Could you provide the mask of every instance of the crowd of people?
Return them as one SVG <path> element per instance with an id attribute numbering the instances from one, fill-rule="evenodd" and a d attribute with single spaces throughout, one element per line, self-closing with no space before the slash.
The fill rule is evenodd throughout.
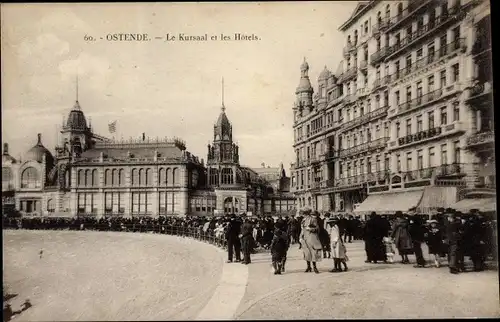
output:
<path id="1" fill-rule="evenodd" d="M 233 214 L 221 217 L 134 217 L 130 218 L 116 217 L 46 218 L 42 217 L 22 218 L 3 218 L 3 227 L 9 229 L 80 230 L 113 231 L 153 233 L 193 237 L 227 249 L 227 262 L 251 263 L 251 255 L 259 250 L 270 251 L 275 274 L 282 274 L 285 270 L 287 252 L 291 244 L 298 244 L 306 263 L 306 272 L 319 272 L 316 265 L 323 258 L 333 258 L 333 272 L 346 271 L 348 258 L 346 244 L 356 240 L 365 240 L 366 263 L 393 262 L 396 250 L 401 257 L 401 263 L 406 264 L 410 262 L 408 255 L 415 255 L 416 261 L 415 267 L 426 267 L 427 263 L 422 251 L 422 244 L 426 243 L 435 266 L 440 268 L 443 258 L 447 257 L 451 274 L 455 274 L 465 270 L 464 256 L 470 257 L 476 272 L 485 269 L 485 261 L 488 256 L 496 257 L 496 220 L 488 219 L 482 214 L 476 211 L 466 214 L 457 213 L 451 209 L 440 209 L 438 214 L 430 220 L 424 220 L 422 216 L 404 214 L 400 212 L 390 216 L 383 216 L 372 213 L 365 222 L 359 217 L 346 214 L 334 215 L 326 214 L 322 216 L 317 212 L 309 210 L 302 211 L 299 216 L 284 216 L 253 218 Z"/>

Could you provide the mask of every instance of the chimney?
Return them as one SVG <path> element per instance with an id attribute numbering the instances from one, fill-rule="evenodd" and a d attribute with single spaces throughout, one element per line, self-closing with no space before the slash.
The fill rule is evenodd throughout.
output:
<path id="1" fill-rule="evenodd" d="M 39 133 L 37 134 L 38 140 L 37 145 L 42 145 L 41 140 L 41 133 Z"/>
<path id="2" fill-rule="evenodd" d="M 4 147 L 3 155 L 4 153 L 4 155 L 8 155 L 8 143 L 4 143 L 3 147 Z"/>

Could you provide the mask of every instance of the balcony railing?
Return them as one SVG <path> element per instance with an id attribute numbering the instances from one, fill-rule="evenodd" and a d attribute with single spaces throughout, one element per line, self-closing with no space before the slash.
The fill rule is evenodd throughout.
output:
<path id="1" fill-rule="evenodd" d="M 414 142 L 418 142 L 423 140 L 441 135 L 442 131 L 441 127 L 435 127 L 430 129 L 418 132 L 418 133 L 405 136 L 398 139 L 398 142 L 399 146 L 409 144 Z"/>
<path id="2" fill-rule="evenodd" d="M 387 76 L 382 77 L 375 80 L 373 84 L 372 91 L 378 90 L 380 87 L 385 86 L 389 83 L 390 79 L 388 74 Z"/>
<path id="3" fill-rule="evenodd" d="M 417 71 L 429 64 L 436 62 L 440 59 L 444 57 L 452 54 L 460 50 L 465 50 L 465 39 L 460 38 L 440 48 L 436 51 L 428 54 L 428 55 L 417 60 L 415 63 L 398 70 L 389 76 L 391 83 L 396 81 Z"/>
<path id="4" fill-rule="evenodd" d="M 442 89 L 438 89 L 421 96 L 419 96 L 406 102 L 402 103 L 398 105 L 398 112 L 396 113 L 400 113 L 418 108 L 424 105 L 431 103 L 436 100 L 440 98 L 441 98 L 443 92 Z"/>
<path id="5" fill-rule="evenodd" d="M 357 96 L 359 97 L 364 96 L 370 94 L 370 91 L 368 87 L 360 87 L 362 88 L 357 88 L 356 93 Z"/>
<path id="6" fill-rule="evenodd" d="M 406 8 L 395 16 L 389 19 L 388 24 L 387 31 L 391 31 L 405 21 L 410 17 L 415 14 L 421 9 L 428 3 L 434 1 L 432 0 L 413 0 L 415 1 L 410 1 L 407 8 Z"/>
<path id="7" fill-rule="evenodd" d="M 447 164 L 436 167 L 436 175 L 439 176 L 461 175 L 466 175 L 466 164 L 454 163 L 452 164 Z"/>
<path id="8" fill-rule="evenodd" d="M 387 55 L 388 55 L 389 51 L 389 46 L 385 46 L 376 51 L 375 53 L 371 54 L 370 59 L 370 63 L 371 65 L 375 65 L 384 60 Z"/>
<path id="9" fill-rule="evenodd" d="M 344 47 L 343 52 L 344 57 L 345 57 L 349 56 L 352 52 L 356 50 L 356 45 L 358 45 L 354 42 L 348 42 L 346 45 L 346 47 Z"/>
<path id="10" fill-rule="evenodd" d="M 328 160 L 334 158 L 338 156 L 337 151 L 333 150 L 329 150 L 331 151 L 326 151 L 323 155 L 324 158 Z"/>
<path id="11" fill-rule="evenodd" d="M 376 24 L 372 26 L 372 29 L 373 35 L 377 35 L 381 32 L 385 31 L 388 28 L 389 24 L 389 20 L 388 18 L 384 18 L 384 19 L 379 20 Z"/>
<path id="12" fill-rule="evenodd" d="M 467 138 L 467 146 L 472 147 L 485 144 L 489 144 L 493 143 L 494 145 L 495 140 L 493 131 L 487 131 L 489 132 L 476 133 Z"/>
<path id="13" fill-rule="evenodd" d="M 343 73 L 341 74 L 339 78 L 339 82 L 345 82 L 355 77 L 357 73 L 357 67 L 352 67 L 348 69 Z"/>
<path id="14" fill-rule="evenodd" d="M 427 180 L 431 178 L 435 170 L 435 167 L 430 167 L 426 168 L 423 168 L 418 170 L 408 171 L 403 174 L 403 178 L 404 177 L 406 182 L 410 182 L 420 180 Z"/>
<path id="15" fill-rule="evenodd" d="M 387 59 L 399 53 L 423 38 L 438 30 L 441 30 L 444 25 L 450 22 L 456 21 L 462 18 L 465 13 L 460 11 L 460 6 L 455 6 L 450 9 L 449 13 L 442 14 L 433 21 L 431 21 L 419 28 L 414 32 L 406 37 L 401 41 L 395 44 L 389 48 L 386 58 Z"/>
<path id="16" fill-rule="evenodd" d="M 487 82 L 477 83 L 470 91 L 470 94 L 466 101 L 473 106 L 476 105 L 473 103 L 483 102 L 487 102 L 486 98 L 490 97 L 491 98 L 492 98 L 491 93 L 492 95 L 492 87 L 491 83 Z"/>
<path id="17" fill-rule="evenodd" d="M 369 141 L 355 146 L 344 150 L 340 150 L 339 153 L 339 157 L 343 158 L 348 156 L 355 155 L 368 151 L 373 150 L 379 148 L 383 148 L 387 143 L 389 139 L 388 137 L 384 137 L 373 141 Z"/>
<path id="18" fill-rule="evenodd" d="M 386 116 L 387 114 L 388 106 L 383 106 L 385 107 L 378 108 L 368 113 L 358 117 L 343 124 L 342 127 L 342 131 L 346 131 L 350 129 L 361 125 L 378 118 L 382 116 Z"/>
<path id="19" fill-rule="evenodd" d="M 355 102 L 356 98 L 356 95 L 354 94 L 347 94 L 344 98 L 344 104 L 349 104 Z"/>

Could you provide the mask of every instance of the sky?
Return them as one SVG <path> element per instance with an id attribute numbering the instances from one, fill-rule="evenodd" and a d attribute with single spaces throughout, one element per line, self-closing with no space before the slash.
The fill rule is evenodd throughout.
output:
<path id="1" fill-rule="evenodd" d="M 240 145 L 240 164 L 258 168 L 262 163 L 276 167 L 282 162 L 287 171 L 294 159 L 293 142 L 293 104 L 300 75 L 300 66 L 305 56 L 310 67 L 309 74 L 313 87 L 317 87 L 317 78 L 326 65 L 334 74 L 342 58 L 342 48 L 345 41 L 338 27 L 349 18 L 357 3 L 353 1 L 333 1 L 329 2 L 225 3 L 154 3 L 145 4 L 121 3 L 97 4 L 1 4 L 2 141 L 9 144 L 9 153 L 17 159 L 36 143 L 37 133 L 42 133 L 42 143 L 53 152 L 58 141 L 61 125 L 74 104 L 76 97 L 76 80 L 78 74 L 78 97 L 80 105 L 95 133 L 117 139 L 139 138 L 144 132 L 148 138 L 179 137 L 186 141 L 188 151 L 206 160 L 207 145 L 213 138 L 213 126 L 221 110 L 221 79 L 224 78 L 224 102 L 227 115 L 233 126 L 233 139 Z M 147 33 L 153 40 L 146 42 L 115 42 L 106 40 L 107 35 L 119 33 Z M 166 34 L 177 37 L 181 33 L 188 35 L 208 35 L 208 42 L 165 41 Z M 234 33 L 254 35 L 260 40 L 250 41 L 232 41 L 211 40 L 211 36 L 223 34 L 234 37 Z M 108 133 L 108 123 L 117 120 L 117 133 Z M 92 36 L 96 41 L 87 41 Z"/>

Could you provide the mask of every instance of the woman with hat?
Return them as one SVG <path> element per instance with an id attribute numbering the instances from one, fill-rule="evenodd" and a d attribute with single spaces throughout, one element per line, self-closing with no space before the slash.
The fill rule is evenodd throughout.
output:
<path id="1" fill-rule="evenodd" d="M 335 217 L 330 217 L 327 223 L 330 225 L 329 230 L 331 247 L 331 251 L 334 262 L 334 268 L 329 272 L 342 272 L 341 264 L 343 263 L 346 272 L 348 268 L 346 262 L 347 258 L 346 253 L 346 249 L 341 237 L 339 226 L 339 219 Z"/>
<path id="2" fill-rule="evenodd" d="M 393 238 L 395 244 L 398 250 L 399 255 L 402 257 L 402 264 L 409 264 L 408 254 L 413 254 L 413 243 L 409 231 L 409 222 L 403 215 L 402 211 L 396 211 L 396 220 L 394 228 L 392 232 L 391 238 Z"/>
<path id="3" fill-rule="evenodd" d="M 306 261 L 307 265 L 305 272 L 311 272 L 313 268 L 315 273 L 319 273 L 315 263 L 321 261 L 322 255 L 322 246 L 319 237 L 319 228 L 317 220 L 315 216 L 313 216 L 311 210 L 304 210 L 303 213 L 304 217 L 301 224 L 301 229 L 300 242 L 301 242 L 304 259 Z M 311 261 L 313 266 L 311 270 Z"/>

